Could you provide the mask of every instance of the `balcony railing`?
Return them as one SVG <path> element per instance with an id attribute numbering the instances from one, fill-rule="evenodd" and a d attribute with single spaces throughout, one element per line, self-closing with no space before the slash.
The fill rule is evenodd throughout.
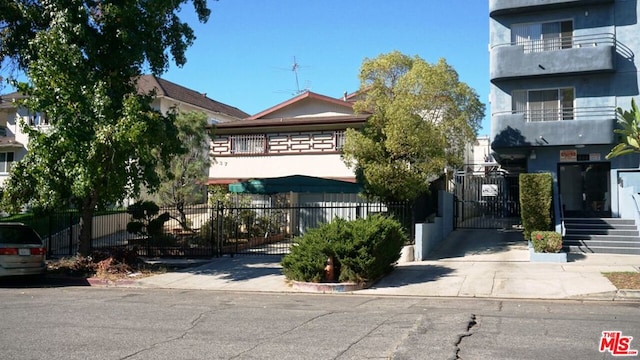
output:
<path id="1" fill-rule="evenodd" d="M 609 107 L 590 107 L 568 108 L 547 109 L 518 111 L 506 111 L 493 113 L 492 116 L 497 116 L 513 114 L 514 115 L 524 115 L 525 121 L 530 123 L 535 122 L 561 121 L 572 120 L 584 121 L 585 120 L 618 119 L 619 115 L 616 110 L 616 107 L 611 106 Z"/>
<path id="2" fill-rule="evenodd" d="M 530 77 L 594 73 L 609 73 L 616 70 L 616 57 L 617 49 L 615 36 L 609 33 L 574 36 L 560 37 L 549 39 L 520 41 L 492 46 L 490 53 L 490 77 L 491 81 Z"/>
<path id="3" fill-rule="evenodd" d="M 553 51 L 576 48 L 593 47 L 608 45 L 611 46 L 616 46 L 616 39 L 614 34 L 610 33 L 600 33 L 598 34 L 592 34 L 572 36 L 565 36 L 545 39 L 527 40 L 522 40 L 509 43 L 498 44 L 491 47 L 492 49 L 509 46 L 523 46 L 523 53 L 531 53 L 549 51 Z"/>

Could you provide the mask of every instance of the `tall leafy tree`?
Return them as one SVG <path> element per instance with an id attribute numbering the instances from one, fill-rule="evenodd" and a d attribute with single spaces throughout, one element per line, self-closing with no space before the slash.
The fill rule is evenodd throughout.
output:
<path id="1" fill-rule="evenodd" d="M 605 158 L 609 159 L 623 155 L 627 155 L 635 153 L 640 153 L 640 112 L 633 98 L 631 101 L 631 110 L 624 110 L 618 107 L 617 111 L 619 118 L 618 122 L 619 128 L 613 131 L 620 136 L 618 143 Z"/>
<path id="2" fill-rule="evenodd" d="M 208 123 L 206 114 L 199 112 L 179 113 L 176 120 L 176 125 L 178 129 L 178 137 L 187 151 L 180 155 L 176 156 L 171 160 L 169 169 L 159 169 L 163 179 L 158 192 L 160 205 L 174 207 L 178 213 L 178 217 L 174 217 L 184 230 L 189 228 L 185 209 L 186 205 L 195 204 L 204 201 L 204 194 L 208 177 L 208 171 L 211 163 L 209 150 L 210 138 L 207 128 Z"/>
<path id="3" fill-rule="evenodd" d="M 343 159 L 346 164 L 354 168 L 358 179 L 364 186 L 365 195 L 378 197 L 386 201 L 400 201 L 411 200 L 428 191 L 429 183 L 441 175 L 446 166 L 461 165 L 465 145 L 476 137 L 485 109 L 474 90 L 459 80 L 457 72 L 443 59 L 433 65 L 417 56 L 411 57 L 395 51 L 363 62 L 359 75 L 361 98 L 354 106 L 355 112 L 372 113 L 361 132 L 351 129 L 346 132 L 346 140 L 343 152 Z"/>
<path id="4" fill-rule="evenodd" d="M 183 152 L 174 122 L 175 114 L 163 115 L 150 107 L 152 94 L 137 94 L 136 79 L 147 70 L 157 75 L 165 71 L 172 60 L 179 66 L 186 64 L 185 51 L 195 38 L 192 29 L 178 17 L 180 6 L 191 1 L 200 21 L 206 22 L 210 14 L 205 0 L 134 0 L 112 1 L 90 0 L 0 0 L 0 58 L 13 60 L 30 80 L 16 85 L 28 97 L 22 105 L 33 111 L 45 113 L 52 125 L 49 131 L 39 132 L 22 125 L 30 137 L 28 155 L 14 166 L 3 193 L 4 208 L 10 210 L 27 204 L 38 209 L 52 209 L 72 204 L 81 211 L 79 254 L 86 254 L 90 251 L 91 229 L 89 225 L 96 209 L 139 194 L 141 187 L 155 190 L 160 183 L 159 166 L 168 167 L 172 156 Z"/>

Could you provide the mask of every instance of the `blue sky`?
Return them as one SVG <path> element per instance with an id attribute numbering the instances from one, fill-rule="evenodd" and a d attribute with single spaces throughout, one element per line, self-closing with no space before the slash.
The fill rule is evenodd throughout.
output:
<path id="1" fill-rule="evenodd" d="M 248 113 L 254 114 L 293 97 L 298 88 L 292 66 L 296 57 L 299 88 L 338 98 L 346 91 L 352 92 L 358 89 L 358 72 L 363 60 L 396 50 L 411 56 L 417 55 L 431 63 L 443 58 L 459 72 L 460 79 L 476 90 L 481 101 L 487 105 L 487 112 L 480 135 L 489 133 L 488 0 L 450 0 L 446 1 L 426 0 L 334 0 L 312 1 L 290 0 L 267 1 L 261 0 L 209 0 L 212 16 L 206 24 L 200 24 L 192 13 L 190 4 L 185 5 L 183 17 L 194 29 L 197 39 L 187 54 L 187 62 L 183 68 L 172 66 L 163 78 L 204 93 L 211 98 L 239 108 Z"/>

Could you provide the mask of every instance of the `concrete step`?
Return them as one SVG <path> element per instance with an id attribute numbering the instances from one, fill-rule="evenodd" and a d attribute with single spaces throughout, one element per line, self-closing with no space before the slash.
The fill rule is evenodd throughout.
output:
<path id="1" fill-rule="evenodd" d="M 584 234 L 589 235 L 601 235 L 624 236 L 640 236 L 639 230 L 633 229 L 622 229 L 616 228 L 612 229 L 594 228 L 587 229 L 585 228 L 566 228 L 566 236 L 573 235 L 579 236 Z"/>
<path id="2" fill-rule="evenodd" d="M 640 239 L 626 239 L 618 237 L 619 238 L 599 238 L 577 239 L 563 239 L 563 246 L 581 246 L 604 247 L 627 248 L 640 248 Z"/>
<path id="3" fill-rule="evenodd" d="M 575 224 L 576 226 L 583 225 L 598 225 L 602 226 L 611 225 L 615 226 L 616 225 L 635 225 L 635 220 L 631 219 L 609 218 L 563 218 L 566 227 L 567 224 L 571 226 Z"/>
<path id="4" fill-rule="evenodd" d="M 563 248 L 564 251 L 570 253 L 600 253 L 613 254 L 636 255 L 640 255 L 640 247 L 632 248 L 625 248 L 605 246 L 577 245 L 565 245 Z"/>

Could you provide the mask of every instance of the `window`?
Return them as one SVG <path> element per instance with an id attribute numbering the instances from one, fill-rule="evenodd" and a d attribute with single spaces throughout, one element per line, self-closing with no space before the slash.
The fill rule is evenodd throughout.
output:
<path id="1" fill-rule="evenodd" d="M 11 170 L 12 164 L 14 160 L 14 153 L 12 152 L 0 152 L 0 173 L 7 173 Z"/>
<path id="2" fill-rule="evenodd" d="M 523 45 L 525 53 L 548 51 L 571 48 L 573 44 L 573 25 L 572 21 L 562 21 L 560 22 L 554 22 L 527 24 L 521 24 L 513 25 L 511 31 L 511 40 L 513 45 Z"/>
<path id="3" fill-rule="evenodd" d="M 250 135 L 236 135 L 231 137 L 231 141 L 232 151 L 233 154 L 260 154 L 265 153 L 265 136 L 266 135 L 261 134 Z"/>
<path id="4" fill-rule="evenodd" d="M 38 112 L 34 112 L 36 113 L 29 113 L 29 121 L 28 121 L 30 126 L 36 126 L 49 125 L 49 123 L 48 119 L 45 114 Z"/>
<path id="5" fill-rule="evenodd" d="M 514 113 L 524 113 L 527 121 L 532 122 L 545 121 L 574 120 L 574 88 L 560 88 L 558 89 L 534 90 L 517 90 L 512 92 L 512 109 Z"/>
<path id="6" fill-rule="evenodd" d="M 345 132 L 343 131 L 336 131 L 335 134 L 335 147 L 336 151 L 342 151 L 345 141 Z"/>

